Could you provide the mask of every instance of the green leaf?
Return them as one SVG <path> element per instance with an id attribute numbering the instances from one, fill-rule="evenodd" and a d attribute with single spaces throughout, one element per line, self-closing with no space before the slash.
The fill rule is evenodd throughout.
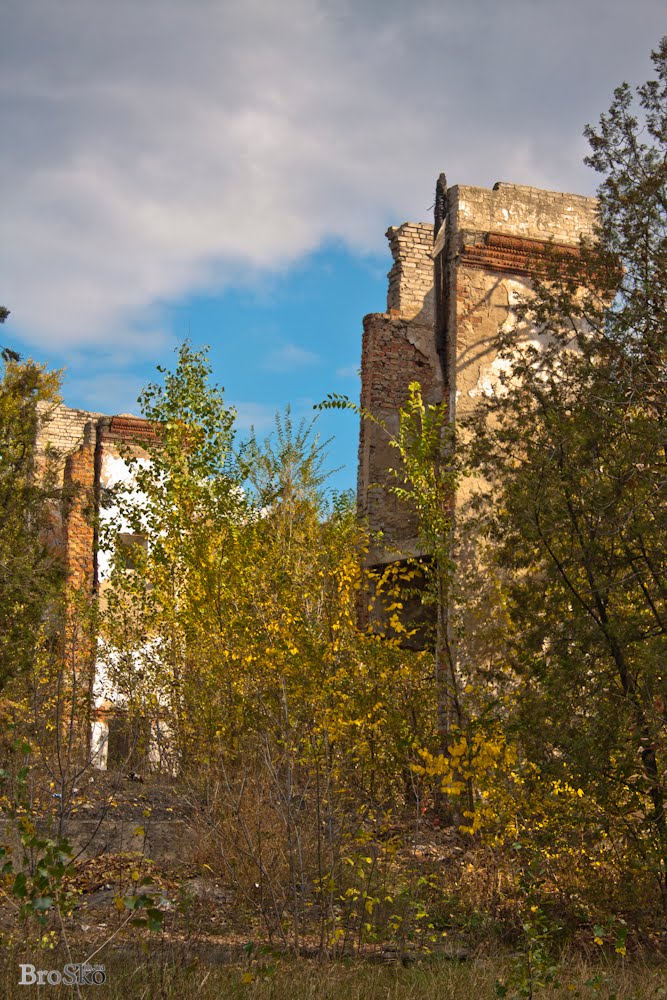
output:
<path id="1" fill-rule="evenodd" d="M 37 898 L 32 901 L 32 906 L 35 911 L 46 911 L 52 908 L 54 901 L 51 896 L 43 896 Z"/>
<path id="2" fill-rule="evenodd" d="M 27 881 L 25 873 L 21 872 L 16 875 L 12 889 L 12 894 L 18 898 L 25 898 L 27 894 Z"/>

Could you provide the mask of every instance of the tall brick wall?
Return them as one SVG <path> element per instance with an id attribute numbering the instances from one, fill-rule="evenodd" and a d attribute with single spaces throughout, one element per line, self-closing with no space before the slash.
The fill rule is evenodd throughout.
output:
<path id="1" fill-rule="evenodd" d="M 531 295 L 531 276 L 540 258 L 552 253 L 575 254 L 580 235 L 592 235 L 595 221 L 596 199 L 500 182 L 490 189 L 465 186 L 443 187 L 442 224 L 433 245 L 434 226 L 410 223 L 387 230 L 395 265 L 389 273 L 388 313 L 364 317 L 361 403 L 394 432 L 398 425 L 398 410 L 406 398 L 409 381 L 420 381 L 427 402 L 447 401 L 453 421 L 470 413 L 483 393 L 493 392 L 498 375 L 494 341 L 500 326 L 518 323 L 514 309 L 518 299 Z M 415 519 L 404 505 L 399 505 L 387 489 L 392 479 L 388 469 L 396 463 L 396 451 L 388 446 L 387 435 L 371 423 L 361 421 L 357 502 L 372 532 L 383 531 L 383 540 L 369 551 L 369 563 L 379 563 L 418 552 Z M 463 484 L 455 501 L 462 500 L 470 484 Z M 438 274 L 437 302 L 434 291 L 434 269 Z M 526 338 L 534 337 L 533 330 L 519 331 Z"/>
<path id="2" fill-rule="evenodd" d="M 360 433 L 358 479 L 359 509 L 374 531 L 383 530 L 382 543 L 373 546 L 370 556 L 372 562 L 390 561 L 398 550 L 417 552 L 416 521 L 388 489 L 395 481 L 388 470 L 396 461 L 396 452 L 389 444 L 389 434 L 398 430 L 398 410 L 405 403 L 410 382 L 419 381 L 424 396 L 430 403 L 440 399 L 443 393 L 442 375 L 438 364 L 433 333 L 433 225 L 428 223 L 406 223 L 399 227 L 391 227 L 386 233 L 394 261 L 388 276 L 387 312 L 364 317 L 361 406 L 374 414 L 380 425 L 363 420 Z"/>
<path id="3" fill-rule="evenodd" d="M 396 462 L 397 452 L 389 445 L 390 435 L 398 431 L 398 411 L 405 402 L 410 381 L 419 381 L 424 396 L 430 403 L 442 397 L 443 388 L 439 369 L 434 353 L 432 328 L 415 321 L 394 318 L 387 314 L 370 314 L 364 318 L 361 407 L 373 413 L 379 424 L 362 420 L 359 453 L 359 504 L 361 516 L 365 517 L 374 531 L 383 530 L 382 544 L 373 547 L 370 560 L 377 562 L 393 559 L 396 548 L 413 553 L 417 551 L 417 528 L 415 520 L 388 488 L 396 481 L 388 471 Z"/>
<path id="4" fill-rule="evenodd" d="M 429 223 L 411 223 L 407 222 L 398 227 L 390 227 L 386 233 L 394 261 L 393 265 L 388 275 L 387 313 L 409 319 L 418 318 L 420 322 L 428 324 L 433 323 L 433 264 L 432 255 L 434 226 Z"/>
<path id="5" fill-rule="evenodd" d="M 38 466 L 44 461 L 47 451 L 57 456 L 56 466 L 63 490 L 60 510 L 54 510 L 54 537 L 62 552 L 69 585 L 77 595 L 69 595 L 64 633 L 64 647 L 81 687 L 88 697 L 89 714 L 77 737 L 84 761 L 104 770 L 112 754 L 114 733 L 123 728 L 123 699 L 110 680 L 96 636 L 88 626 L 88 617 L 80 613 L 88 602 L 104 602 L 103 561 L 110 554 L 99 548 L 101 498 L 104 487 L 113 488 L 130 475 L 126 454 L 145 456 L 145 444 L 156 439 L 155 426 L 146 420 L 124 414 L 112 417 L 60 405 L 54 408 L 43 408 L 44 421 L 36 438 Z M 163 741 L 154 740 L 153 759 L 159 764 L 164 752 Z M 153 725 L 165 726 L 164 720 Z"/>
<path id="6" fill-rule="evenodd" d="M 120 455 L 120 446 L 130 443 L 141 452 L 141 442 L 155 439 L 155 428 L 146 420 L 126 414 L 108 417 L 102 414 L 69 407 L 61 404 L 55 407 L 43 406 L 42 412 L 44 419 L 37 436 L 37 451 L 38 461 L 49 451 L 56 454 L 60 484 L 64 489 L 64 499 L 61 511 L 53 517 L 60 525 L 54 525 L 54 532 L 60 541 L 70 583 L 78 590 L 91 594 L 97 585 L 96 572 L 97 521 L 104 453 L 108 453 L 116 457 Z"/>
<path id="7" fill-rule="evenodd" d="M 91 593 L 93 589 L 94 578 L 95 514 L 96 507 L 95 484 L 95 441 L 94 424 L 89 423 L 83 442 L 77 450 L 66 458 L 64 472 L 64 485 L 66 492 L 64 524 L 64 553 L 69 583 L 76 589 Z"/>

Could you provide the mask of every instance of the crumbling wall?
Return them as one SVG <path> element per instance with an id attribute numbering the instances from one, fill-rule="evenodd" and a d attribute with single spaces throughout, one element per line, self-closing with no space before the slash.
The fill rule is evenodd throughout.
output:
<path id="1" fill-rule="evenodd" d="M 114 489 L 131 484 L 132 474 L 129 457 L 149 462 L 147 446 L 156 440 L 156 427 L 145 419 L 126 414 L 108 416 L 60 405 L 41 408 L 45 419 L 36 441 L 38 465 L 43 465 L 47 452 L 56 458 L 55 469 L 62 491 L 60 510 L 54 510 L 54 537 L 61 550 L 69 585 L 83 597 L 99 599 L 104 608 L 104 591 L 112 554 L 100 541 L 100 526 L 118 523 L 122 539 L 131 545 L 145 543 L 141 537 L 130 533 L 129 526 L 116 521 L 119 512 L 114 499 Z M 69 619 L 73 654 L 76 658 L 76 670 L 91 682 L 91 703 L 90 760 L 95 767 L 104 770 L 108 764 L 118 766 L 122 753 L 114 755 L 113 744 L 118 749 L 129 732 L 125 698 L 117 689 L 109 666 L 113 655 L 96 637 L 77 632 L 77 602 L 71 602 Z M 169 720 L 170 710 L 168 696 L 157 692 L 160 707 L 154 718 L 138 720 L 136 724 L 146 728 L 148 763 L 153 769 L 174 770 Z M 135 651 L 134 658 L 138 670 L 142 670 L 142 656 L 150 653 L 151 641 L 147 639 L 144 650 Z"/>
<path id="2" fill-rule="evenodd" d="M 492 379 L 495 360 L 494 341 L 500 327 L 509 320 L 513 303 L 531 295 L 531 276 L 541 260 L 551 252 L 576 254 L 580 235 L 592 235 L 596 206 L 595 199 L 499 182 L 492 190 L 465 186 L 452 187 L 448 192 L 446 266 L 450 272 L 455 290 L 455 301 L 449 312 L 448 347 L 449 388 L 455 395 L 454 415 L 460 418 L 472 409 L 476 397 Z"/>
<path id="3" fill-rule="evenodd" d="M 96 439 L 94 421 L 89 421 L 85 427 L 82 444 L 65 459 L 63 474 L 64 497 L 63 502 L 63 533 L 64 557 L 68 582 L 75 590 L 92 594 L 95 583 L 96 511 L 96 490 L 95 461 Z"/>
<path id="4" fill-rule="evenodd" d="M 62 509 L 54 514 L 54 521 L 60 519 L 60 524 L 54 527 L 54 533 L 59 538 L 69 581 L 76 589 L 92 593 L 98 586 L 97 561 L 97 528 L 101 490 L 113 483 L 106 482 L 111 460 L 120 458 L 129 445 L 135 454 L 141 453 L 141 443 L 155 438 L 155 430 L 148 420 L 125 414 L 109 416 L 60 404 L 54 407 L 42 404 L 43 421 L 37 436 L 37 458 L 40 463 L 48 452 L 56 457 L 57 485 L 64 489 Z"/>
<path id="5" fill-rule="evenodd" d="M 54 406 L 43 403 L 39 405 L 40 413 L 44 420 L 37 435 L 37 455 L 44 455 L 48 448 L 58 454 L 61 468 L 64 468 L 66 457 L 81 445 L 84 439 L 87 424 L 101 417 L 102 413 L 73 408 L 61 404 Z"/>
<path id="6" fill-rule="evenodd" d="M 426 325 L 433 324 L 433 264 L 432 255 L 434 226 L 429 223 L 414 223 L 408 222 L 396 227 L 390 227 L 386 233 L 394 261 L 393 265 L 388 275 L 387 313 L 408 319 L 415 319 Z"/>
<path id="7" fill-rule="evenodd" d="M 531 295 L 531 276 L 552 253 L 577 255 L 580 236 L 594 233 L 596 199 L 501 182 L 490 189 L 460 185 L 447 189 L 443 175 L 439 182 L 438 235 L 433 245 L 434 226 L 410 222 L 387 230 L 394 262 L 389 274 L 388 312 L 364 317 L 361 405 L 393 433 L 398 427 L 398 411 L 405 400 L 410 381 L 420 381 L 426 402 L 448 402 L 451 420 L 459 421 L 471 412 L 481 394 L 493 391 L 498 379 L 498 361 L 494 341 L 501 326 L 516 323 L 515 303 Z M 414 514 L 390 494 L 391 468 L 396 462 L 396 450 L 389 447 L 387 434 L 370 421 L 361 421 L 357 504 L 372 533 L 384 533 L 369 551 L 369 564 L 377 564 L 419 552 Z M 464 482 L 453 501 L 460 503 L 471 484 Z M 434 268 L 438 275 L 437 298 L 434 289 Z M 535 333 L 527 329 L 522 334 L 529 339 Z"/>
<path id="8" fill-rule="evenodd" d="M 575 194 L 553 191 L 505 182 L 497 182 L 492 189 L 465 185 L 452 186 L 448 190 L 448 221 L 462 236 L 464 242 L 473 242 L 475 234 L 496 232 L 577 246 L 581 235 L 592 235 L 595 219 L 597 199 Z"/>
<path id="9" fill-rule="evenodd" d="M 115 488 L 131 486 L 133 476 L 128 457 L 147 463 L 149 459 L 144 446 L 155 442 L 156 434 L 153 425 L 147 420 L 129 415 L 102 417 L 97 423 L 96 450 L 97 515 L 101 527 L 119 521 L 119 513 L 114 494 Z M 96 547 L 96 586 L 102 593 L 109 568 L 112 554 L 99 543 Z M 129 526 L 121 522 L 119 530 L 123 533 L 129 532 Z M 137 502 L 141 504 L 142 498 L 137 494 Z"/>
<path id="10" fill-rule="evenodd" d="M 443 397 L 443 383 L 435 354 L 432 327 L 413 321 L 393 318 L 387 314 L 372 314 L 365 317 L 362 354 L 362 384 L 361 407 L 372 414 L 377 422 L 362 420 L 359 453 L 359 507 L 361 516 L 366 518 L 372 532 L 382 532 L 383 537 L 372 545 L 371 560 L 375 562 L 390 561 L 400 552 L 414 554 L 418 551 L 416 520 L 404 505 L 389 490 L 396 481 L 389 470 L 396 466 L 397 452 L 390 445 L 390 435 L 395 435 L 398 429 L 398 414 L 407 397 L 409 383 L 419 381 L 425 399 L 433 403 Z"/>
<path id="11" fill-rule="evenodd" d="M 442 398 L 444 389 L 434 341 L 433 264 L 432 255 L 433 225 L 425 223 L 406 223 L 399 227 L 391 227 L 386 233 L 395 262 L 389 272 L 387 311 L 381 314 L 370 314 L 364 318 L 361 407 L 372 414 L 377 422 L 362 421 L 359 450 L 358 490 L 360 514 L 367 519 L 372 532 L 382 531 L 383 538 L 372 545 L 371 562 L 391 561 L 400 552 L 416 553 L 418 549 L 416 523 L 414 518 L 389 490 L 394 480 L 389 471 L 396 462 L 397 452 L 389 446 L 390 435 L 398 430 L 398 411 L 405 402 L 410 381 L 419 381 L 425 400 L 434 402 Z"/>
<path id="12" fill-rule="evenodd" d="M 128 455 L 148 459 L 143 446 L 156 439 L 155 428 L 149 421 L 128 415 L 106 416 L 60 406 L 49 412 L 50 420 L 41 430 L 37 443 L 38 455 L 44 456 L 48 449 L 56 449 L 59 457 L 57 465 L 63 489 L 59 536 L 69 585 L 84 597 L 100 596 L 104 605 L 105 570 L 109 564 L 111 554 L 100 544 L 100 525 L 117 511 L 105 509 L 110 502 L 113 508 L 113 489 L 131 478 Z M 110 737 L 122 735 L 126 725 L 123 701 L 109 676 L 105 659 L 98 642 L 82 635 L 72 639 L 78 670 L 91 673 L 92 689 L 90 753 L 92 763 L 99 768 L 106 769 Z M 156 766 L 162 764 L 160 742 L 156 737 L 151 744 L 151 759 Z M 153 725 L 156 732 L 164 730 L 167 724 L 159 720 Z M 76 611 L 73 604 L 72 626 L 76 627 Z"/>

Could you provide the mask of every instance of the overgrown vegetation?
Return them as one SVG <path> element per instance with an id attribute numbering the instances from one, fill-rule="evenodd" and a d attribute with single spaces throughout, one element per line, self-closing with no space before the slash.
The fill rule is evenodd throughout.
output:
<path id="1" fill-rule="evenodd" d="M 399 814 L 419 815 L 421 799 L 415 768 L 418 748 L 434 726 L 428 656 L 408 653 L 356 629 L 356 603 L 363 583 L 360 562 L 365 538 L 347 496 L 327 503 L 321 487 L 320 445 L 304 425 L 295 428 L 288 412 L 277 424 L 275 433 L 263 446 L 255 438 L 234 454 L 231 413 L 223 409 L 219 393 L 207 387 L 205 359 L 184 345 L 176 372 L 146 394 L 146 414 L 162 429 L 150 462 L 129 459 L 135 475 L 121 514 L 134 531 L 156 540 L 136 556 L 129 571 L 120 550 L 111 579 L 101 628 L 110 679 L 125 695 L 128 710 L 161 726 L 169 762 L 194 789 L 207 864 L 224 874 L 236 893 L 236 905 L 262 922 L 264 933 L 297 950 L 315 932 L 323 948 L 342 948 L 373 935 L 380 903 L 387 911 L 392 850 L 390 829 Z M 186 386 L 187 415 L 173 395 Z M 402 925 L 404 913 L 385 917 Z"/>
<path id="2" fill-rule="evenodd" d="M 642 120 L 636 118 L 630 88 L 622 85 L 598 129 L 587 129 L 593 153 L 587 162 L 604 174 L 596 241 L 583 245 L 581 260 L 554 261 L 536 284 L 536 298 L 522 305 L 517 328 L 499 339 L 508 368 L 495 394 L 485 399 L 473 422 L 474 442 L 466 458 L 488 487 L 478 498 L 473 527 L 487 542 L 485 568 L 503 617 L 495 649 L 487 648 L 482 680 L 506 704 L 505 731 L 515 741 L 525 780 L 538 789 L 559 788 L 559 802 L 576 793 L 580 800 L 570 816 L 557 825 L 538 809 L 526 824 L 543 850 L 575 853 L 585 881 L 594 884 L 596 869 L 607 872 L 606 884 L 631 882 L 634 897 L 664 912 L 667 907 L 666 740 L 667 556 L 665 416 L 667 229 L 667 41 L 653 57 L 660 77 L 639 89 Z M 542 335 L 539 343 L 521 337 L 526 326 Z"/>
<path id="3" fill-rule="evenodd" d="M 91 772 L 89 737 L 93 658 L 102 693 L 113 691 L 129 737 L 125 767 L 138 782 L 152 770 L 173 776 L 189 818 L 189 868 L 144 877 L 144 861 L 128 860 L 135 891 L 113 890 L 116 912 L 101 943 L 121 938 L 124 926 L 144 926 L 193 947 L 216 932 L 236 942 L 261 939 L 269 951 L 249 944 L 232 972 L 209 978 L 232 995 L 276 995 L 298 978 L 304 995 L 460 995 L 641 997 L 664 995 L 650 965 L 636 973 L 625 966 L 628 955 L 664 956 L 667 885 L 666 477 L 667 39 L 653 56 L 659 78 L 638 90 L 642 120 L 634 117 L 630 88 L 621 86 L 598 129 L 588 129 L 592 166 L 603 173 L 597 238 L 566 261 L 555 256 L 499 341 L 505 372 L 456 441 L 442 407 L 425 406 L 417 384 L 410 386 L 396 438 L 396 494 L 417 511 L 427 565 L 402 564 L 378 576 L 363 569 L 368 540 L 349 497 L 326 493 L 325 445 L 287 410 L 267 441 L 235 439 L 235 415 L 210 379 L 206 355 L 183 344 L 175 367 L 142 394 L 142 409 L 156 436 L 124 456 L 130 475 L 105 501 L 98 529 L 109 558 L 99 598 L 92 607 L 64 591 L 61 567 L 46 541 L 56 495 L 47 469 L 35 470 L 35 441 L 44 406 L 57 399 L 57 376 L 8 356 L 0 392 L 0 681 L 5 687 L 4 810 L 10 822 L 2 891 L 24 923 L 37 916 L 35 948 L 71 942 L 85 880 L 65 836 Z M 127 988 L 165 997 L 206 986 L 210 974 L 170 956 L 154 967 L 138 963 Z M 388 961 L 436 963 L 404 972 L 328 970 L 314 984 L 309 970 L 284 964 L 287 953 L 342 957 L 380 955 Z M 437 615 L 432 652 L 408 650 L 402 603 L 419 573 Z M 452 490 L 463 475 L 481 484 L 451 533 Z M 203 878 L 225 897 L 197 906 L 195 884 Z M 370 603 L 371 628 L 359 628 L 359 605 Z M 37 831 L 39 817 L 51 817 L 51 836 Z M 40 759 L 27 768 L 27 736 Z"/>
<path id="4" fill-rule="evenodd" d="M 0 691 L 11 678 L 30 669 L 39 650 L 52 641 L 58 630 L 58 599 L 62 584 L 62 569 L 50 543 L 50 502 L 54 497 L 54 482 L 50 459 L 46 455 L 42 469 L 35 469 L 37 432 L 45 421 L 48 408 L 58 400 L 59 374 L 30 361 L 22 362 L 14 352 L 5 350 L 3 354 L 4 371 L 0 384 Z"/>

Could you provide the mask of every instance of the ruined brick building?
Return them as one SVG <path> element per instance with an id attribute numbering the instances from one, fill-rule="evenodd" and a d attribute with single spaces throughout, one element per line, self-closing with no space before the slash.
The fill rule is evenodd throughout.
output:
<path id="1" fill-rule="evenodd" d="M 453 422 L 470 412 L 480 395 L 492 391 L 498 374 L 494 340 L 501 325 L 516 324 L 515 303 L 530 294 L 531 276 L 540 258 L 551 252 L 576 253 L 580 236 L 592 233 L 596 208 L 595 199 L 500 182 L 491 189 L 458 185 L 448 189 L 442 174 L 437 185 L 435 223 L 404 223 L 387 231 L 394 264 L 389 273 L 387 312 L 367 315 L 363 324 L 361 405 L 394 432 L 398 427 L 398 411 L 406 399 L 409 382 L 419 381 L 426 402 L 447 401 Z M 49 444 L 62 456 L 60 470 L 64 486 L 73 486 L 73 500 L 65 507 L 59 532 L 70 582 L 92 596 L 103 584 L 104 568 L 97 534 L 101 501 L 105 491 L 113 488 L 127 473 L 121 450 L 130 442 L 137 449 L 155 433 L 147 421 L 127 415 L 109 416 L 60 406 L 42 430 L 37 447 L 43 451 Z M 358 476 L 358 506 L 373 533 L 383 532 L 382 540 L 369 552 L 369 564 L 376 565 L 419 554 L 416 522 L 404 505 L 388 492 L 389 470 L 397 455 L 378 425 L 367 421 L 361 423 Z M 99 765 L 105 767 L 113 698 L 100 681 L 95 696 L 96 722 L 93 744 L 99 748 Z"/>
<path id="2" fill-rule="evenodd" d="M 68 582 L 73 588 L 91 598 L 103 589 L 110 556 L 100 543 L 99 532 L 102 511 L 116 486 L 127 479 L 129 472 L 125 456 L 128 448 L 136 456 L 142 454 L 141 442 L 155 439 L 155 432 L 149 421 L 126 414 L 110 416 L 60 405 L 50 409 L 38 435 L 37 448 L 38 457 L 48 450 L 57 458 L 57 473 L 64 498 L 54 524 L 57 544 L 63 555 Z M 94 765 L 105 769 L 109 755 L 119 761 L 126 755 L 122 702 L 106 677 L 103 661 L 98 655 L 94 665 L 91 747 Z M 120 543 L 136 544 L 137 536 L 120 534 Z"/>
<path id="3" fill-rule="evenodd" d="M 498 361 L 493 343 L 500 327 L 513 328 L 518 320 L 514 311 L 517 300 L 531 295 L 531 274 L 548 253 L 576 254 L 580 237 L 592 234 L 596 210 L 596 199 L 501 182 L 490 189 L 459 185 L 448 188 L 443 174 L 437 184 L 434 224 L 422 222 L 391 227 L 387 233 L 394 262 L 389 274 L 387 312 L 364 317 L 361 404 L 393 433 L 398 429 L 398 411 L 405 401 L 409 382 L 419 381 L 426 403 L 447 401 L 452 422 L 470 413 L 480 395 L 492 392 L 498 376 Z M 358 506 L 372 533 L 383 532 L 382 542 L 371 549 L 368 562 L 374 566 L 419 553 L 416 522 L 404 505 L 386 489 L 392 482 L 388 470 L 396 461 L 396 453 L 382 429 L 370 421 L 361 421 L 358 476 Z M 467 486 L 463 483 L 454 502 L 459 503 Z M 535 334 L 527 328 L 520 333 L 529 339 Z"/>
<path id="4" fill-rule="evenodd" d="M 68 579 L 72 585 L 92 595 L 100 585 L 99 549 L 97 533 L 100 503 L 105 491 L 113 488 L 122 476 L 125 463 L 122 457 L 123 446 L 131 446 L 135 451 L 137 442 L 154 438 L 154 430 L 149 422 L 141 418 L 125 414 L 111 416 L 60 405 L 49 412 L 47 421 L 42 425 L 37 442 L 37 452 L 43 454 L 48 448 L 57 454 L 60 484 L 72 498 L 63 508 L 61 522 L 58 528 L 60 546 L 64 557 Z"/>

